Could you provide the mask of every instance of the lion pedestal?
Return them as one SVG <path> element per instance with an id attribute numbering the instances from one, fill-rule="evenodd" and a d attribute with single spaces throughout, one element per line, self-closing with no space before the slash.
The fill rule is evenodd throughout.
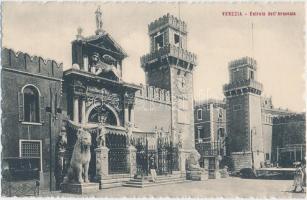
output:
<path id="1" fill-rule="evenodd" d="M 193 150 L 190 154 L 188 159 L 187 162 L 188 166 L 187 167 L 187 179 L 190 180 L 197 181 L 208 180 L 208 172 L 199 166 L 199 164 L 200 154 L 196 151 L 198 150 Z"/>
<path id="2" fill-rule="evenodd" d="M 61 191 L 65 193 L 81 194 L 85 194 L 94 193 L 98 191 L 99 191 L 99 183 L 65 183 L 61 184 Z"/>

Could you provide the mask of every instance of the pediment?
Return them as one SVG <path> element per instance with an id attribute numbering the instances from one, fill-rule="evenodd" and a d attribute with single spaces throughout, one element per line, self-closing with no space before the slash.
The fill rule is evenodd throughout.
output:
<path id="1" fill-rule="evenodd" d="M 118 55 L 123 58 L 127 57 L 127 55 L 126 53 L 119 45 L 108 33 L 97 38 L 94 38 L 87 42 L 89 43 L 96 46 L 97 47 L 106 50 L 110 51 Z"/>

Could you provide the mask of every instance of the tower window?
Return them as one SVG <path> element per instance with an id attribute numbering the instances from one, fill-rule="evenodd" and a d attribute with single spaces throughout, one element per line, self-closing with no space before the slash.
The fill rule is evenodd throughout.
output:
<path id="1" fill-rule="evenodd" d="M 174 44 L 177 46 L 179 46 L 180 42 L 180 36 L 178 34 L 174 34 Z"/>
<path id="2" fill-rule="evenodd" d="M 241 109 L 241 104 L 237 104 L 233 106 L 233 110 L 236 111 Z"/>
<path id="3" fill-rule="evenodd" d="M 268 153 L 266 153 L 266 160 L 270 160 L 270 154 Z"/>
<path id="4" fill-rule="evenodd" d="M 155 44 L 156 50 L 158 50 L 164 46 L 164 40 L 163 42 L 164 38 L 163 34 L 161 34 L 155 37 Z"/>
<path id="5" fill-rule="evenodd" d="M 250 71 L 250 79 L 253 80 L 254 80 L 254 72 L 252 71 Z"/>
<path id="6" fill-rule="evenodd" d="M 198 109 L 197 112 L 197 118 L 198 120 L 202 120 L 202 109 Z"/>

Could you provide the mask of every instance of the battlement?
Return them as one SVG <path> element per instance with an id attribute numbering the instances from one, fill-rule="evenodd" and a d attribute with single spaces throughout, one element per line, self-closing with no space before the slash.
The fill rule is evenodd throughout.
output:
<path id="1" fill-rule="evenodd" d="M 159 59 L 157 58 L 169 56 L 174 57 L 192 64 L 195 65 L 197 65 L 197 58 L 196 54 L 190 52 L 184 49 L 177 47 L 173 45 L 170 44 L 161 48 L 157 51 L 147 54 L 141 57 L 140 62 L 141 60 L 141 67 L 143 67 L 143 68 L 149 63 L 153 63 Z"/>
<path id="2" fill-rule="evenodd" d="M 293 122 L 298 122 L 300 121 L 305 122 L 306 117 L 306 113 L 294 113 L 292 114 L 286 115 L 274 117 L 273 120 L 273 124 L 277 124 Z"/>
<path id="3" fill-rule="evenodd" d="M 235 68 L 247 65 L 252 68 L 255 69 L 257 68 L 257 64 L 256 60 L 250 57 L 242 57 L 244 58 L 237 59 L 230 62 L 229 63 L 228 65 L 230 69 L 233 68 Z"/>
<path id="4" fill-rule="evenodd" d="M 170 91 L 156 87 L 147 85 L 141 85 L 141 89 L 136 92 L 136 97 L 145 99 L 149 100 L 154 101 L 165 103 L 169 103 L 171 102 Z"/>
<path id="5" fill-rule="evenodd" d="M 194 101 L 194 106 L 197 107 L 202 107 L 207 106 L 211 104 L 212 104 L 216 107 L 218 107 L 225 108 L 226 106 L 225 98 L 224 100 L 216 99 L 205 99 L 207 100 L 202 100 Z"/>
<path id="6" fill-rule="evenodd" d="M 234 90 L 238 88 L 248 87 L 258 89 L 256 90 L 262 91 L 263 87 L 264 86 L 260 83 L 256 81 L 249 79 L 247 80 L 241 80 L 227 84 L 226 83 L 223 87 L 224 93 L 227 92 L 233 91 Z"/>
<path id="7" fill-rule="evenodd" d="M 168 14 L 161 17 L 148 25 L 148 30 L 150 35 L 157 32 L 166 27 L 169 26 L 173 28 L 186 34 L 187 32 L 187 26 L 185 22 L 172 15 Z"/>
<path id="8" fill-rule="evenodd" d="M 62 79 L 63 75 L 63 64 L 55 61 L 54 60 L 44 59 L 42 57 L 34 56 L 30 56 L 29 54 L 22 52 L 16 52 L 12 49 L 2 48 L 1 59 L 2 57 L 2 67 L 5 68 L 9 69 L 22 71 L 27 72 L 32 74 L 36 74 L 50 77 Z"/>

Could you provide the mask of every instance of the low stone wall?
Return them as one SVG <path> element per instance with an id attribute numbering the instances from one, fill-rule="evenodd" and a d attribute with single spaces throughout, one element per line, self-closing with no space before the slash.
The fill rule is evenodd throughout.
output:
<path id="1" fill-rule="evenodd" d="M 234 166 L 234 170 L 235 172 L 239 172 L 241 168 L 252 168 L 252 153 L 250 152 L 234 152 L 230 154 L 232 155 L 231 156 L 233 161 Z"/>

